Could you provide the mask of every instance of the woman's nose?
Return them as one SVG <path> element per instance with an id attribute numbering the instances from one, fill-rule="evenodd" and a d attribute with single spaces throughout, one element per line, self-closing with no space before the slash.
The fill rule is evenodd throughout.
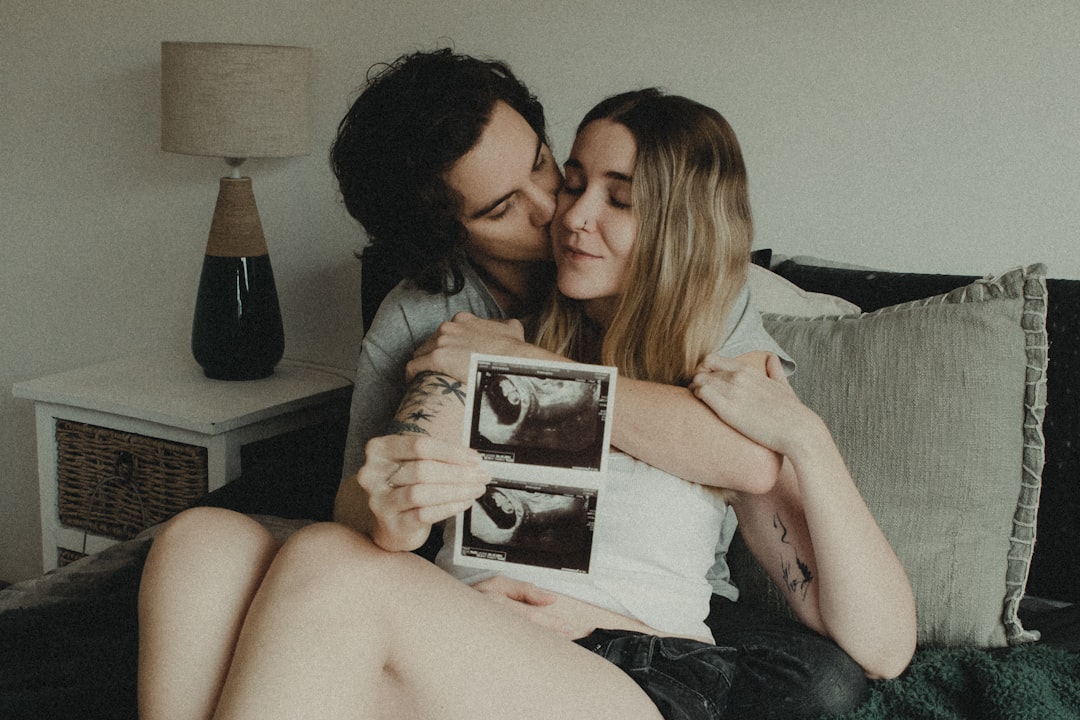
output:
<path id="1" fill-rule="evenodd" d="M 592 214 L 591 206 L 587 195 L 584 194 L 573 199 L 562 215 L 562 222 L 567 229 L 576 232 L 589 228 L 589 221 Z"/>

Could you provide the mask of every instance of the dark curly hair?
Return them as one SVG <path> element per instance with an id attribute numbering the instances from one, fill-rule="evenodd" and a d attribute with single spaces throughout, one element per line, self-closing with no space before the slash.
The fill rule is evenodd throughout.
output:
<path id="1" fill-rule="evenodd" d="M 467 236 L 458 219 L 462 198 L 445 184 L 445 173 L 477 143 L 496 102 L 501 100 L 517 111 L 546 143 L 547 139 L 543 107 L 504 63 L 483 60 L 444 49 L 403 55 L 388 65 L 374 66 L 369 72 L 367 84 L 340 123 L 329 157 L 348 212 L 361 223 L 386 265 L 430 292 L 458 293 L 464 282 L 457 258 Z"/>

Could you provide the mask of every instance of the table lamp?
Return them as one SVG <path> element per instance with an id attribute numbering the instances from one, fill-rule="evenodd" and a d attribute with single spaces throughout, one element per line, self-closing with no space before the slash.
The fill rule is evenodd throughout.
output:
<path id="1" fill-rule="evenodd" d="M 239 167 L 247 158 L 301 156 L 309 151 L 310 81 L 312 57 L 311 48 L 220 43 L 162 42 L 161 121 L 161 149 L 174 153 L 222 157 L 232 169 L 230 175 L 220 179 L 219 191 L 209 233 L 195 307 L 191 342 L 193 355 L 207 377 L 224 380 L 247 380 L 270 376 L 284 353 L 284 334 L 275 283 L 250 177 L 241 177 Z"/>

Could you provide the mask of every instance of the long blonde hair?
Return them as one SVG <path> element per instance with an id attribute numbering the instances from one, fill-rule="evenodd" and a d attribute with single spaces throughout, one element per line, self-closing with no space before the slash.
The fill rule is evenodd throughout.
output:
<path id="1" fill-rule="evenodd" d="M 625 377 L 682 385 L 687 385 L 703 356 L 719 347 L 725 337 L 728 312 L 746 281 L 753 232 L 745 166 L 734 131 L 719 112 L 687 98 L 665 94 L 654 88 L 614 95 L 594 107 L 579 124 L 578 132 L 595 120 L 608 119 L 627 127 L 636 139 L 637 149 L 631 197 L 639 229 L 615 314 L 596 354 L 600 332 L 584 315 L 581 303 L 554 292 L 537 329 L 537 344 L 581 361 L 615 365 Z"/>

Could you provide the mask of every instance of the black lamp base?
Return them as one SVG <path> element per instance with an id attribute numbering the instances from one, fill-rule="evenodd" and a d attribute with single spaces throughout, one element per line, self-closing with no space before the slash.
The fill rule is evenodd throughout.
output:
<path id="1" fill-rule="evenodd" d="M 252 380 L 270 376 L 284 354 L 284 335 L 277 294 L 269 256 L 225 257 L 205 255 L 195 309 L 192 333 L 192 353 L 207 377 L 222 380 Z"/>

